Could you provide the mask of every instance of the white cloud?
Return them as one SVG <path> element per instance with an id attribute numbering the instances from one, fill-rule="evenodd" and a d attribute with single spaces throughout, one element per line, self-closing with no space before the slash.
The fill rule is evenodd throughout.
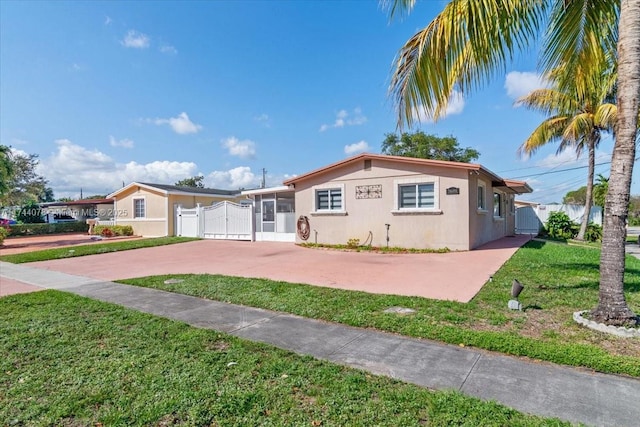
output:
<path id="1" fill-rule="evenodd" d="M 362 140 L 362 141 L 356 143 L 350 144 L 345 146 L 344 149 L 345 154 L 350 155 L 352 155 L 358 153 L 365 152 L 370 150 L 370 146 L 369 145 L 366 141 Z"/>
<path id="2" fill-rule="evenodd" d="M 454 90 L 449 98 L 445 112 L 440 116 L 440 120 L 452 115 L 460 114 L 464 111 L 465 102 L 464 98 L 460 92 Z M 429 114 L 421 103 L 412 113 L 414 121 L 422 123 L 434 123 L 433 116 Z"/>
<path id="3" fill-rule="evenodd" d="M 235 137 L 230 137 L 223 141 L 223 145 L 228 151 L 230 155 L 239 157 L 245 159 L 250 158 L 254 158 L 256 153 L 255 147 L 255 143 L 250 140 L 240 140 Z"/>
<path id="4" fill-rule="evenodd" d="M 543 168 L 558 168 L 563 169 L 567 167 L 580 166 L 586 166 L 588 163 L 588 157 L 585 153 L 581 153 L 580 157 L 577 156 L 576 151 L 572 148 L 568 148 L 558 154 L 551 154 L 534 164 L 538 167 Z M 595 156 L 595 163 L 599 163 L 611 160 L 611 155 L 596 149 Z"/>
<path id="5" fill-rule="evenodd" d="M 331 128 L 341 128 L 345 126 L 352 126 L 361 125 L 367 122 L 367 118 L 362 114 L 361 108 L 355 108 L 351 114 L 346 110 L 341 110 L 336 114 L 336 118 L 333 124 L 325 124 L 321 125 L 319 131 L 323 132 Z"/>
<path id="6" fill-rule="evenodd" d="M 160 52 L 166 54 L 170 55 L 174 55 L 178 53 L 177 49 L 173 46 L 169 45 L 162 45 L 159 49 Z"/>
<path id="7" fill-rule="evenodd" d="M 133 141 L 129 139 L 124 138 L 126 139 L 117 140 L 112 136 L 109 137 L 109 142 L 112 147 L 132 148 L 134 147 L 134 143 Z"/>
<path id="8" fill-rule="evenodd" d="M 514 100 L 526 95 L 533 91 L 533 90 L 550 87 L 550 83 L 540 75 L 534 72 L 526 72 L 512 71 L 506 75 L 504 87 L 507 91 L 507 95 Z"/>
<path id="9" fill-rule="evenodd" d="M 241 166 L 225 171 L 212 171 L 205 179 L 205 183 L 207 187 L 223 189 L 256 188 L 261 180 L 261 177 L 256 176 L 251 170 L 251 168 L 246 166 Z"/>
<path id="10" fill-rule="evenodd" d="M 128 48 L 144 49 L 150 47 L 150 39 L 147 35 L 134 30 L 129 30 L 121 42 L 122 45 Z"/>
<path id="11" fill-rule="evenodd" d="M 41 159 L 37 172 L 49 179 L 49 185 L 53 188 L 56 197 L 78 197 L 81 187 L 85 194 L 100 194 L 109 193 L 121 187 L 123 183 L 128 184 L 134 181 L 149 182 L 171 184 L 181 179 L 196 175 L 198 166 L 192 162 L 158 161 L 142 164 L 133 161 L 126 163 L 118 163 L 111 157 L 97 150 L 91 150 L 64 139 L 56 141 L 57 148 L 55 153 L 45 159 Z"/>
<path id="12" fill-rule="evenodd" d="M 157 125 L 169 124 L 174 131 L 179 134 L 188 134 L 195 133 L 199 132 L 202 128 L 202 126 L 194 123 L 188 117 L 187 113 L 183 112 L 176 117 L 167 119 L 158 118 L 152 121 Z"/>

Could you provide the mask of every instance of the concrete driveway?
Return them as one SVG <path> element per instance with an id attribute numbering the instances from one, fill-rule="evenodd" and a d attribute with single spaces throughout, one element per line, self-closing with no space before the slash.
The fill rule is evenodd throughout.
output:
<path id="1" fill-rule="evenodd" d="M 268 279 L 383 294 L 405 295 L 464 302 L 471 300 L 484 284 L 517 249 L 528 240 L 529 236 L 517 236 L 497 240 L 472 251 L 441 254 L 384 254 L 364 252 L 350 252 L 303 248 L 289 243 L 204 240 L 172 245 L 81 257 L 31 263 L 28 266 L 109 281 L 161 274 L 204 273 Z"/>

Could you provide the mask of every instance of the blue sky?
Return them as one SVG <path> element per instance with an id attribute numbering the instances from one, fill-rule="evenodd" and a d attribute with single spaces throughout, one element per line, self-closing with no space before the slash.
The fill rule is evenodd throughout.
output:
<path id="1" fill-rule="evenodd" d="M 376 1 L 265 1 L 24 2 L 0 1 L 0 142 L 22 152 L 40 155 L 40 173 L 49 180 L 56 197 L 74 197 L 108 193 L 132 181 L 171 183 L 201 173 L 209 187 L 234 189 L 259 186 L 263 167 L 267 170 L 267 185 L 278 185 L 287 177 L 309 171 L 363 151 L 378 152 L 386 133 L 396 131 L 396 116 L 387 92 L 394 57 L 402 44 L 441 10 L 444 1 L 422 1 L 408 18 L 391 21 Z M 571 151 L 556 157 L 554 145 L 544 148 L 527 160 L 517 157 L 517 148 L 544 117 L 512 105 L 515 99 L 538 86 L 535 50 L 521 55 L 483 89 L 453 103 L 450 113 L 436 124 L 424 120 L 417 129 L 442 136 L 454 135 L 462 147 L 473 147 L 482 153 L 478 162 L 502 176 L 527 180 L 536 192 L 520 198 L 542 202 L 560 202 L 565 193 L 586 183 L 586 168 L 558 172 L 586 164 Z M 599 147 L 598 162 L 609 162 L 613 142 L 606 137 Z M 631 193 L 640 195 L 640 176 L 636 167 Z M 598 165 L 596 172 L 608 175 L 609 164 Z"/>

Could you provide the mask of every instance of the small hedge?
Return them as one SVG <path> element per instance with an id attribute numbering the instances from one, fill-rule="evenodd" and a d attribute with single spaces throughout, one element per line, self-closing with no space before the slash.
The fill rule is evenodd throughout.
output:
<path id="1" fill-rule="evenodd" d="M 133 236 L 133 230 L 132 226 L 115 225 L 111 226 L 102 225 L 98 225 L 94 227 L 93 232 L 96 235 L 100 235 L 104 237 L 127 236 Z"/>
<path id="2" fill-rule="evenodd" d="M 9 230 L 3 227 L 0 227 L 0 246 L 3 244 L 4 240 L 9 234 Z"/>
<path id="3" fill-rule="evenodd" d="M 88 225 L 84 222 L 63 222 L 65 223 L 25 224 L 20 224 L 10 225 L 9 230 L 9 236 L 24 236 L 39 235 L 78 232 L 86 233 L 88 230 Z"/>

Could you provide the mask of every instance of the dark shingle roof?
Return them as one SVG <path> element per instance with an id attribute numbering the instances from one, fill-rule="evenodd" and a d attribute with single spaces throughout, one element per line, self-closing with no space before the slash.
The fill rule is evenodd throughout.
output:
<path id="1" fill-rule="evenodd" d="M 152 187 L 170 192 L 176 192 L 193 193 L 209 195 L 217 195 L 234 196 L 240 194 L 240 190 L 225 190 L 209 188 L 203 188 L 182 186 L 168 185 L 164 184 L 146 183 L 140 182 L 140 184 Z"/>

